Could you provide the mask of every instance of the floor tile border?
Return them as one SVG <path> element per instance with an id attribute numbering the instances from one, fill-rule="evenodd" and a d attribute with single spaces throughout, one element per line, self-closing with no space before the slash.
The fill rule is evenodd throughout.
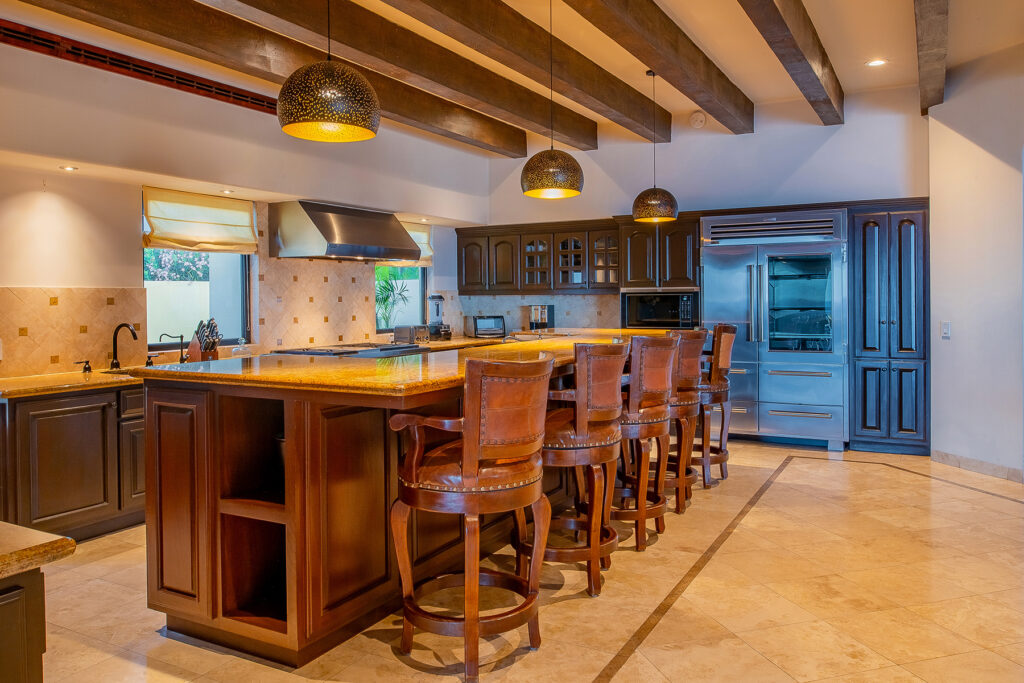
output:
<path id="1" fill-rule="evenodd" d="M 638 650 L 640 646 L 686 589 L 709 562 L 719 549 L 732 534 L 745 517 L 795 457 L 791 455 L 786 457 L 751 497 L 723 530 L 664 598 L 644 622 L 633 634 L 595 678 L 594 683 L 607 683 L 620 671 L 632 654 Z"/>

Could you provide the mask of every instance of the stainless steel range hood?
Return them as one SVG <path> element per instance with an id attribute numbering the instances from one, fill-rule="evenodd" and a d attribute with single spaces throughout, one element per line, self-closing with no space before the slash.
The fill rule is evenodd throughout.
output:
<path id="1" fill-rule="evenodd" d="M 270 255 L 285 258 L 319 258 L 378 261 L 402 260 L 415 261 L 420 259 L 420 249 L 406 230 L 393 214 L 304 200 L 269 204 L 270 244 Z"/>

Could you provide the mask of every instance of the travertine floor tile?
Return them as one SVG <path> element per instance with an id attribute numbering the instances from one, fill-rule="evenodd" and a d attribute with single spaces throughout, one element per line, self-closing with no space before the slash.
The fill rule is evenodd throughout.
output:
<path id="1" fill-rule="evenodd" d="M 640 652 L 650 661 L 671 681 L 683 683 L 692 683 L 718 681 L 757 681 L 761 683 L 789 682 L 794 679 L 736 636 L 655 647 L 641 647 Z"/>
<path id="2" fill-rule="evenodd" d="M 51 623 L 46 624 L 46 651 L 43 657 L 44 678 L 48 681 L 64 679 L 115 655 L 124 654 L 120 648 L 61 627 Z"/>
<path id="3" fill-rule="evenodd" d="M 893 608 L 897 605 L 865 587 L 836 575 L 823 576 L 766 584 L 773 590 L 803 608 L 821 618 L 837 618 L 863 612 Z"/>
<path id="4" fill-rule="evenodd" d="M 973 651 L 979 649 L 978 645 L 943 628 L 931 621 L 906 609 L 896 609 L 865 613 L 837 620 L 830 620 L 831 624 L 890 660 L 898 664 Z"/>
<path id="5" fill-rule="evenodd" d="M 1024 642 L 996 648 L 993 648 L 993 651 L 1005 658 L 1018 664 L 1024 666 Z"/>
<path id="6" fill-rule="evenodd" d="M 879 655 L 850 636 L 839 631 L 824 621 L 816 621 L 741 633 L 740 637 L 751 646 L 798 681 L 811 681 L 821 678 L 877 669 L 892 663 Z"/>
<path id="7" fill-rule="evenodd" d="M 1008 660 L 991 651 L 982 650 L 973 652 L 906 664 L 905 668 L 929 683 L 959 683 L 963 681 L 971 681 L 971 683 L 1004 683 L 1024 680 L 1024 667 Z"/>
<path id="8" fill-rule="evenodd" d="M 815 620 L 814 615 L 786 599 L 765 586 L 717 586 L 703 585 L 694 590 L 687 590 L 683 595 L 699 609 L 734 632 L 738 632 Z"/>
<path id="9" fill-rule="evenodd" d="M 902 667 L 896 666 L 885 667 L 885 668 L 845 675 L 821 680 L 830 683 L 920 683 L 921 679 Z"/>
<path id="10" fill-rule="evenodd" d="M 660 672 L 643 654 L 637 652 L 632 654 L 623 666 L 612 679 L 612 683 L 668 683 L 669 679 Z"/>
<path id="11" fill-rule="evenodd" d="M 947 629 L 973 641 L 982 647 L 991 648 L 1024 641 L 1024 614 L 1002 604 L 997 600 L 983 596 L 971 596 L 969 597 L 910 607 L 916 613 L 928 618 Z"/>
<path id="12" fill-rule="evenodd" d="M 137 681 L 148 683 L 178 683 L 195 680 L 199 675 L 161 661 L 153 659 L 137 653 L 121 653 L 97 663 L 72 675 L 68 680 L 77 683 L 107 683 Z"/>
<path id="13" fill-rule="evenodd" d="M 974 592 L 943 577 L 947 576 L 931 563 L 918 563 L 911 565 L 902 565 L 886 568 L 843 573 L 843 577 L 900 605 L 914 605 L 967 596 Z"/>
<path id="14" fill-rule="evenodd" d="M 727 628 L 705 614 L 686 598 L 682 597 L 673 604 L 654 628 L 644 642 L 644 646 L 655 646 L 676 644 L 691 640 L 701 640 L 725 637 L 733 634 Z"/>

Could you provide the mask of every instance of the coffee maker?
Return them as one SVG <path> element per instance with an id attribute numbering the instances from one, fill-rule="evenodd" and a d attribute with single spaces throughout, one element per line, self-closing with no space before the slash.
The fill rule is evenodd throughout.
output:
<path id="1" fill-rule="evenodd" d="M 429 316 L 428 323 L 429 337 L 431 341 L 446 340 L 450 340 L 452 335 L 450 325 L 443 323 L 443 308 L 444 296 L 437 294 L 433 294 L 428 297 Z"/>
<path id="2" fill-rule="evenodd" d="M 545 330 L 554 327 L 554 305 L 531 305 L 527 307 L 529 312 L 528 319 L 529 330 Z"/>

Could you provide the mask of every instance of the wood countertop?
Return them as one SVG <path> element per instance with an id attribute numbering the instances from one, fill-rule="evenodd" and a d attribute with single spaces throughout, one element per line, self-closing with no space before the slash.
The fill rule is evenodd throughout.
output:
<path id="1" fill-rule="evenodd" d="M 499 360 L 526 360 L 538 358 L 542 353 L 553 355 L 556 365 L 569 364 L 573 359 L 573 346 L 577 343 L 609 343 L 616 339 L 642 334 L 663 335 L 665 330 L 586 329 L 572 331 L 572 335 L 465 348 L 380 359 L 272 354 L 255 357 L 136 368 L 131 370 L 133 377 L 149 380 L 164 380 L 253 387 L 329 391 L 377 396 L 405 396 L 458 387 L 463 384 L 465 360 L 472 358 Z"/>
<path id="2" fill-rule="evenodd" d="M 0 579 L 34 569 L 71 555 L 76 547 L 75 541 L 69 538 L 7 523 L 0 522 Z"/>
<path id="3" fill-rule="evenodd" d="M 122 388 L 140 384 L 140 380 L 127 374 L 108 374 L 101 371 L 94 371 L 90 373 L 72 372 L 5 378 L 0 378 L 0 399 L 7 399 L 108 388 Z"/>

